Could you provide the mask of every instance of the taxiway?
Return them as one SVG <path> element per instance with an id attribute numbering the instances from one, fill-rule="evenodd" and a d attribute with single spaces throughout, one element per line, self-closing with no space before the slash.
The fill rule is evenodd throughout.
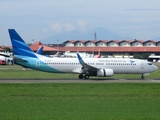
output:
<path id="1" fill-rule="evenodd" d="M 28 84 L 35 83 L 160 83 L 160 80 L 158 79 L 147 79 L 143 80 L 139 79 L 140 80 L 136 79 L 138 80 L 134 79 L 128 79 L 130 80 L 126 79 L 91 79 L 87 80 L 71 79 L 0 79 L 0 83 L 30 83 Z"/>

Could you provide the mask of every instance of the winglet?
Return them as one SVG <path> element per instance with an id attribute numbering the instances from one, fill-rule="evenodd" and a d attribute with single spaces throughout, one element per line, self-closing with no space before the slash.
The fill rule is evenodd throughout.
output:
<path id="1" fill-rule="evenodd" d="M 14 29 L 8 29 L 12 45 L 13 49 L 14 55 L 18 55 L 32 57 L 37 58 L 37 57 L 33 52 L 23 40 L 19 35 Z"/>
<path id="2" fill-rule="evenodd" d="M 81 65 L 85 65 L 85 63 L 79 54 L 77 52 L 77 55 L 79 62 Z"/>

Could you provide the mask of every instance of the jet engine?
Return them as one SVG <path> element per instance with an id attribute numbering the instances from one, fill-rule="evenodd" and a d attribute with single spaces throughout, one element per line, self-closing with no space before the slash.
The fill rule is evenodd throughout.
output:
<path id="1" fill-rule="evenodd" d="M 105 76 L 109 76 L 107 77 L 112 76 L 114 75 L 114 71 L 111 69 L 99 69 L 97 72 L 97 76 L 104 77 Z"/>

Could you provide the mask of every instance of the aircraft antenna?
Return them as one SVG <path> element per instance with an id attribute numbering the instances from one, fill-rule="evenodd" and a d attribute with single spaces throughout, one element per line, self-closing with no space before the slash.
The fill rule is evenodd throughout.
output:
<path id="1" fill-rule="evenodd" d="M 97 36 L 95 31 L 94 36 L 95 41 L 97 41 Z"/>

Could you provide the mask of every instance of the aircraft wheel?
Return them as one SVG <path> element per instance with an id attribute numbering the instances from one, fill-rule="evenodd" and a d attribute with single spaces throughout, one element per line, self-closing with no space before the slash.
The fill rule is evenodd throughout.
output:
<path id="1" fill-rule="evenodd" d="M 84 77 L 84 79 L 89 79 L 89 75 L 87 73 Z"/>
<path id="2" fill-rule="evenodd" d="M 141 79 L 145 79 L 145 78 L 142 74 Z"/>
<path id="3" fill-rule="evenodd" d="M 79 74 L 79 79 L 83 79 L 83 74 Z"/>

